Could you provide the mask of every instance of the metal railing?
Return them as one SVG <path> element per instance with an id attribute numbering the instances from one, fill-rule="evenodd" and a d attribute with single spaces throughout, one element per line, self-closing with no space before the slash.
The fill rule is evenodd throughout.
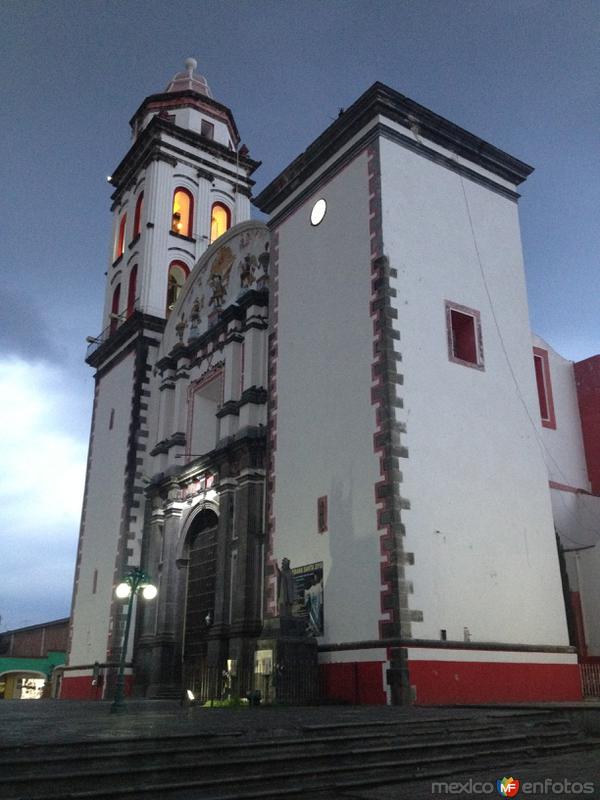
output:
<path id="1" fill-rule="evenodd" d="M 250 693 L 260 693 L 262 702 L 271 702 L 299 705 L 317 703 L 322 699 L 322 688 L 317 667 L 308 670 L 304 664 L 289 664 L 285 669 L 280 669 L 271 675 L 259 674 L 251 670 L 238 669 L 234 675 L 219 667 L 199 664 L 185 666 L 184 688 L 192 691 L 196 702 L 207 704 L 213 702 L 248 698 Z"/>
<path id="2" fill-rule="evenodd" d="M 120 326 L 130 318 L 133 312 L 139 310 L 140 302 L 139 296 L 134 302 L 131 311 L 128 310 L 121 314 L 111 314 L 111 321 L 109 325 L 103 329 L 101 333 L 96 336 L 90 336 L 86 338 L 88 345 L 86 352 L 86 358 L 88 358 L 117 331 Z"/>
<path id="3" fill-rule="evenodd" d="M 579 666 L 583 697 L 589 697 L 600 698 L 600 663 L 581 663 Z"/>

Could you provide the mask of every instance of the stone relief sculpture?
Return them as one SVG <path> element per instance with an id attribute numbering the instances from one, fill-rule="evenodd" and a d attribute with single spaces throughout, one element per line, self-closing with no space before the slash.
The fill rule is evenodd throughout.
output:
<path id="1" fill-rule="evenodd" d="M 240 280 L 242 289 L 250 288 L 255 281 L 255 274 L 257 266 L 257 260 L 255 254 L 247 254 L 239 264 Z"/>
<path id="2" fill-rule="evenodd" d="M 267 286 L 270 261 L 270 251 L 267 231 L 261 226 L 257 228 L 244 229 L 214 251 L 209 250 L 206 255 L 195 267 L 189 285 L 184 288 L 185 296 L 171 322 L 171 345 L 197 341 L 219 319 L 221 311 L 227 306 L 240 300 L 245 293 L 254 289 L 262 290 Z"/>
<path id="3" fill-rule="evenodd" d="M 235 255 L 229 246 L 222 246 L 215 255 L 211 265 L 211 276 L 219 275 L 224 283 L 227 284 L 229 279 L 229 274 L 235 261 Z"/>
<path id="4" fill-rule="evenodd" d="M 175 327 L 177 337 L 179 342 L 183 342 L 183 338 L 187 324 L 185 319 L 185 315 L 182 313 L 180 320 L 177 323 Z"/>
<path id="5" fill-rule="evenodd" d="M 222 307 L 224 298 L 226 294 L 226 287 L 220 274 L 215 273 L 211 277 L 208 282 L 213 292 L 208 304 L 215 307 L 213 309 L 219 309 Z"/>
<path id="6" fill-rule="evenodd" d="M 199 327 L 201 316 L 201 312 L 204 306 L 204 295 L 200 299 L 196 297 L 192 305 L 190 316 L 190 328 L 189 339 L 196 338 L 199 336 Z"/>
<path id="7" fill-rule="evenodd" d="M 258 264 L 262 269 L 265 277 L 267 277 L 269 273 L 270 256 L 269 249 L 269 244 L 268 240 L 265 244 L 265 248 L 263 252 L 259 254 L 258 259 Z"/>

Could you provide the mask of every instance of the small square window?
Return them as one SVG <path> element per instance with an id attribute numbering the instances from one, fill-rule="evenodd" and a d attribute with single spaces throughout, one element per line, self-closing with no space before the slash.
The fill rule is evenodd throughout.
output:
<path id="1" fill-rule="evenodd" d="M 554 407 L 549 365 L 548 352 L 541 348 L 533 347 L 533 354 L 534 366 L 542 426 L 549 428 L 556 429 L 556 420 Z"/>
<path id="2" fill-rule="evenodd" d="M 205 120 L 201 120 L 201 135 L 206 138 L 213 140 L 214 138 L 214 124 L 211 123 Z"/>
<path id="3" fill-rule="evenodd" d="M 479 311 L 446 301 L 446 314 L 449 360 L 467 366 L 483 370 L 484 366 L 480 316 Z"/>

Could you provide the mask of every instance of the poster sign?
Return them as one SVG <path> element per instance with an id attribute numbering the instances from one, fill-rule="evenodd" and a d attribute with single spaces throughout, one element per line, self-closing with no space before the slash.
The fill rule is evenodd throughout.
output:
<path id="1" fill-rule="evenodd" d="M 292 568 L 297 594 L 298 602 L 294 609 L 294 615 L 301 618 L 305 618 L 309 635 L 316 636 L 322 635 L 324 631 L 323 580 L 323 561 Z"/>

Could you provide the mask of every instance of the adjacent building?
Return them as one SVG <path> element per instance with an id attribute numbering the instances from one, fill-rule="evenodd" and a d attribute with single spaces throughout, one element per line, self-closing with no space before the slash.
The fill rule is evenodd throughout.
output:
<path id="1" fill-rule="evenodd" d="M 6 631 L 0 634 L 0 699 L 39 699 L 43 697 L 56 697 L 59 691 L 61 667 L 65 665 L 69 625 L 69 618 L 44 623 Z"/>

